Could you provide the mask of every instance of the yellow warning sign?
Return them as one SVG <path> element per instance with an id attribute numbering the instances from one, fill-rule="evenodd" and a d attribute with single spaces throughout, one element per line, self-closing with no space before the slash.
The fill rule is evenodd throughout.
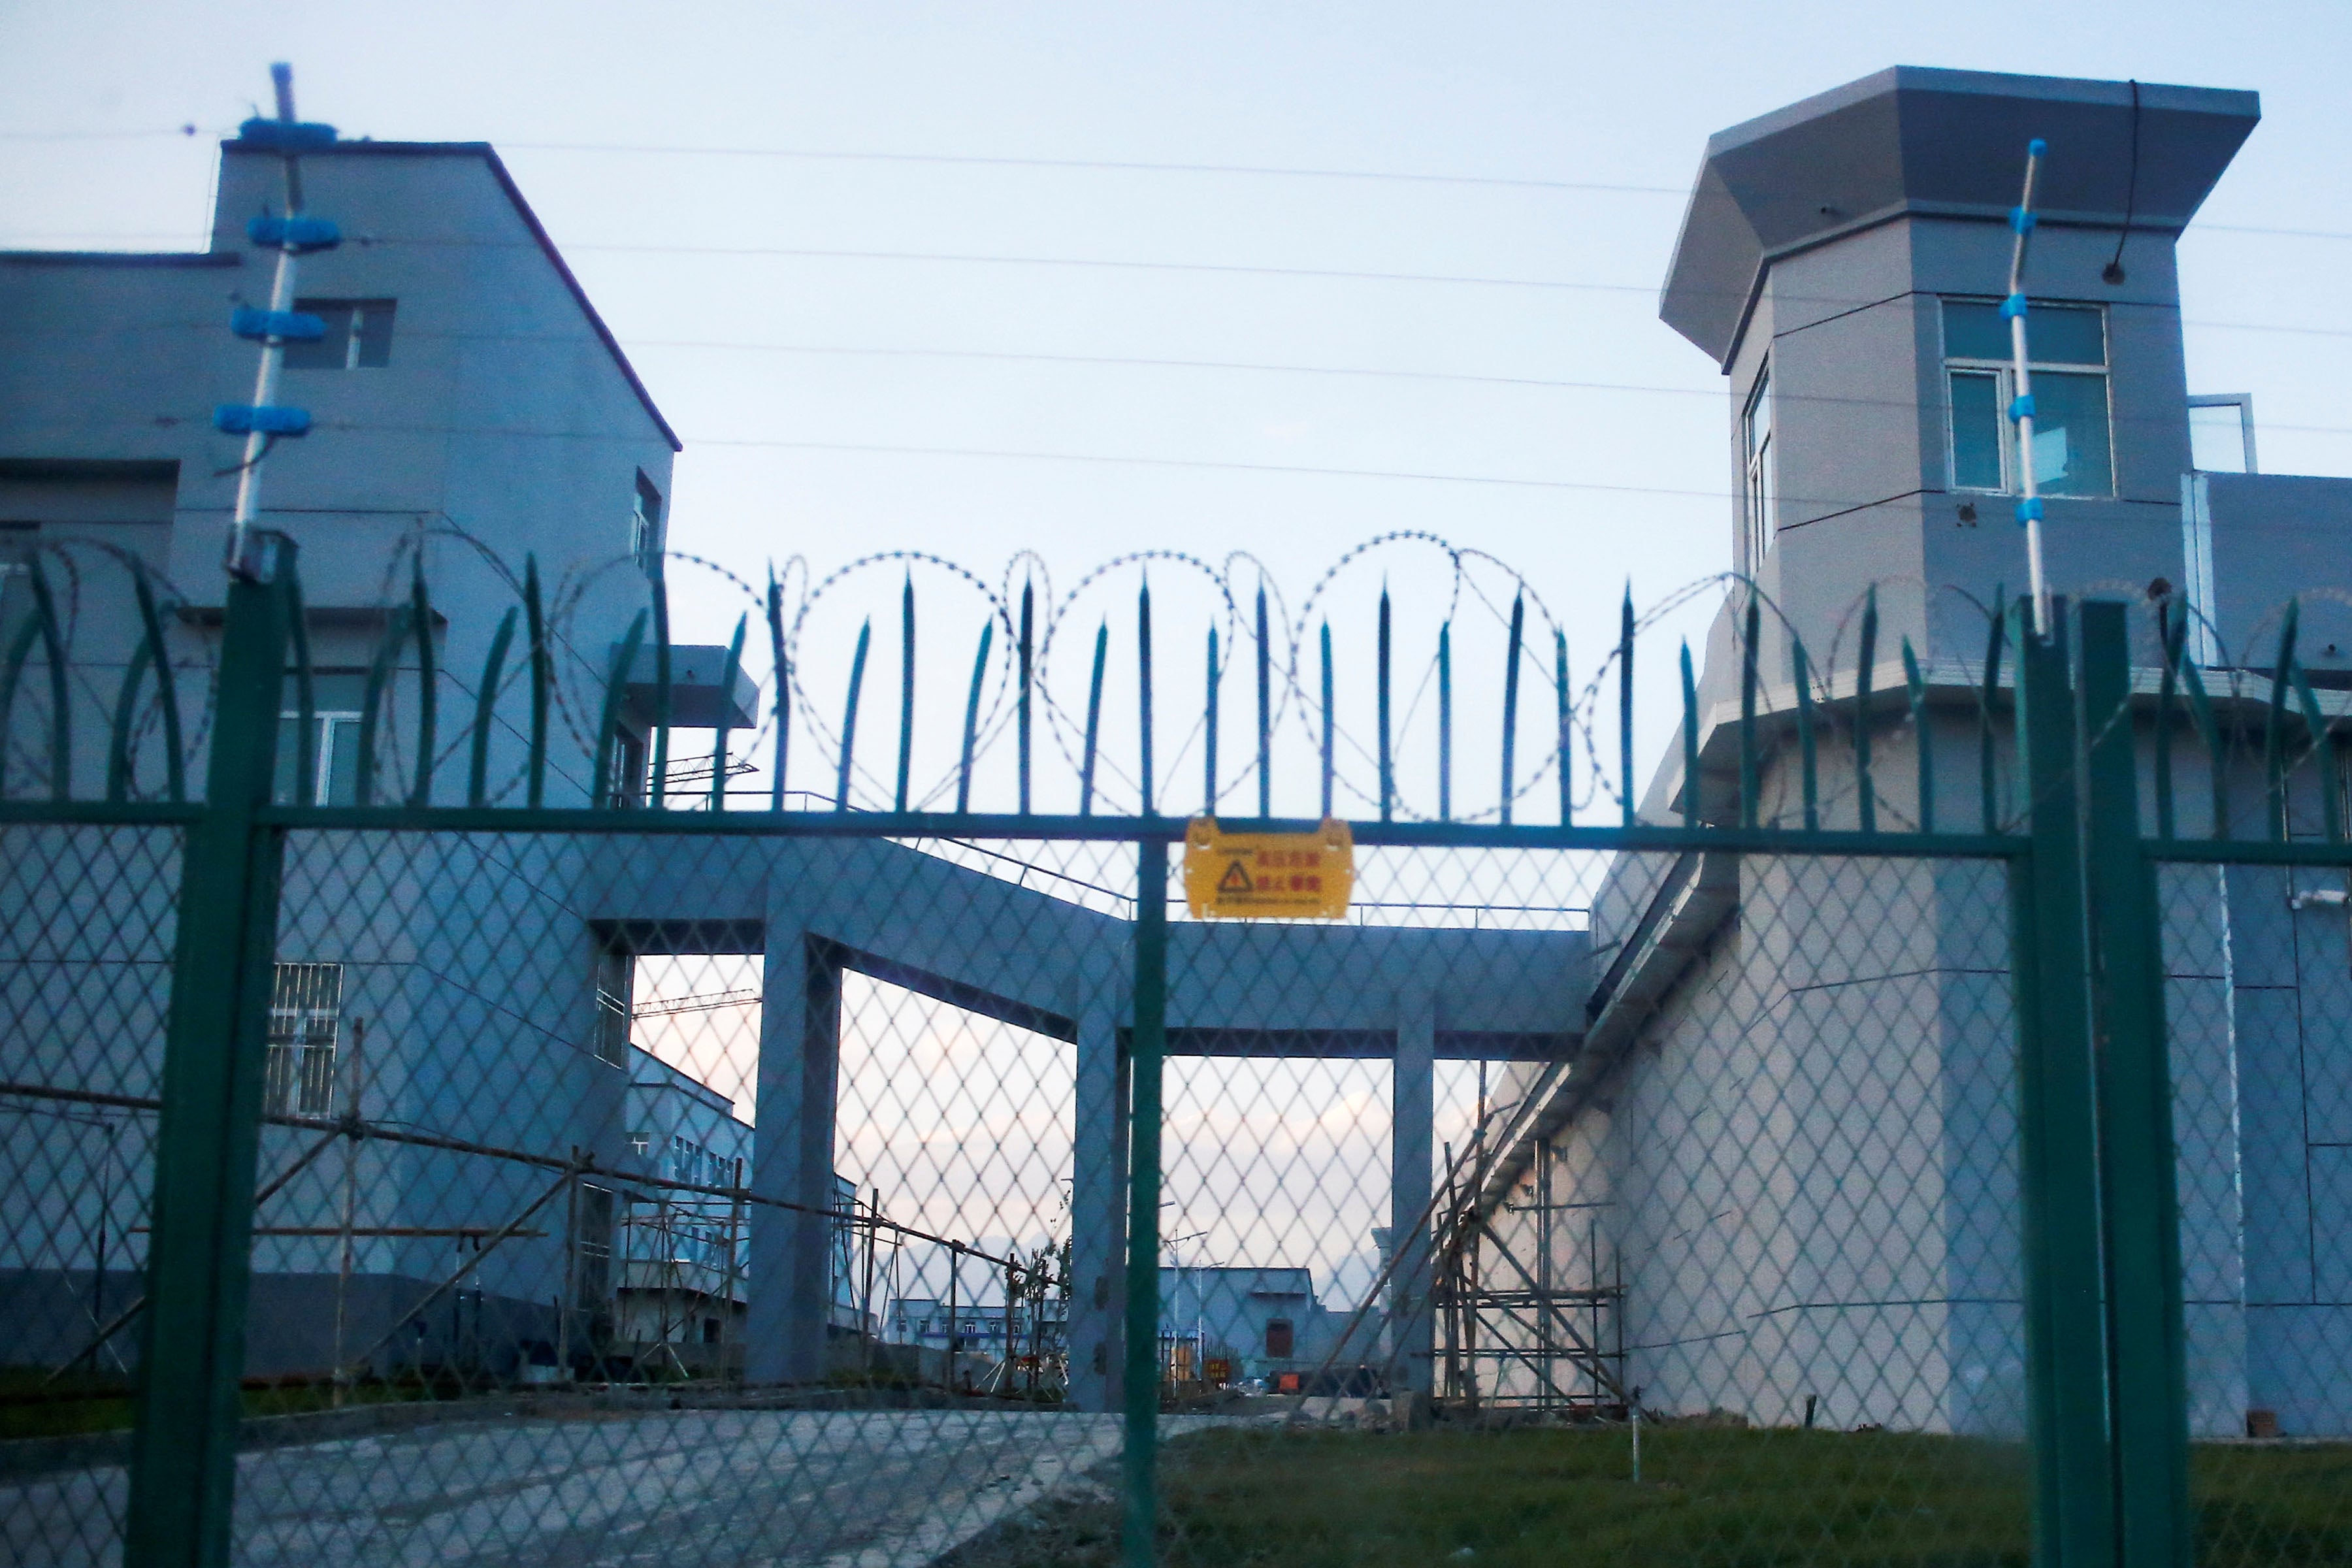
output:
<path id="1" fill-rule="evenodd" d="M 1297 918 L 1344 919 L 1353 886 L 1353 841 L 1347 823 L 1329 819 L 1315 833 L 1224 833 L 1211 817 L 1192 820 L 1186 837 L 1183 874 L 1187 900 L 1192 917 L 1205 919 Z"/>

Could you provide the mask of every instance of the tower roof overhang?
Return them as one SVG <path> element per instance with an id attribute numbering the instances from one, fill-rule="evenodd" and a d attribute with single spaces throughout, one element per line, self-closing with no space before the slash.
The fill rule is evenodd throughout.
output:
<path id="1" fill-rule="evenodd" d="M 2018 198 L 2026 145 L 2036 137 L 2050 143 L 2035 207 L 2043 223 L 2147 229 L 2177 234 L 2189 221 L 2260 118 L 2259 96 L 2251 91 L 1895 67 L 1719 132 L 1709 139 L 1661 297 L 1661 319 L 1727 366 L 1772 262 L 1783 256 L 1904 216 L 1927 216 L 2003 222 Z"/>

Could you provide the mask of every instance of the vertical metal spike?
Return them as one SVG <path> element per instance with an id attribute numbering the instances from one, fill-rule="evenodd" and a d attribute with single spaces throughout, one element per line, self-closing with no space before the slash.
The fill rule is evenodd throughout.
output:
<path id="1" fill-rule="evenodd" d="M 1697 707 L 1694 671 L 1687 641 L 1682 643 L 1680 654 L 1680 670 L 1683 708 L 1682 730 L 1684 770 L 1682 795 L 1682 814 L 1685 829 L 1697 827 L 1700 819 L 1701 794 Z"/>
<path id="2" fill-rule="evenodd" d="M 1801 638 L 1790 633 L 1791 672 L 1795 689 L 1801 768 L 1801 789 L 1803 828 L 1809 832 L 1819 830 L 1817 745 L 1813 692 L 1810 674 L 1808 656 Z"/>
<path id="3" fill-rule="evenodd" d="M 791 681 L 782 626 L 781 590 L 771 563 L 766 588 L 764 607 L 772 655 L 772 679 L 775 687 L 771 705 L 774 733 L 771 786 L 771 810 L 780 812 L 784 809 L 791 710 Z"/>
<path id="4" fill-rule="evenodd" d="M 625 796 L 615 775 L 619 729 L 628 680 L 646 631 L 648 611 L 641 609 L 635 615 L 621 645 L 614 650 L 606 685 L 594 763 L 592 805 L 599 807 L 618 806 Z M 365 783 L 369 758 L 366 742 L 368 715 L 363 712 L 361 779 Z M 363 789 L 361 804 L 368 804 Z"/>
<path id="5" fill-rule="evenodd" d="M 383 696 L 400 645 L 404 638 L 410 610 L 397 605 L 385 606 L 385 628 L 377 644 L 363 688 L 358 734 L 354 789 L 356 805 L 373 805 L 378 726 Z M 601 805 L 602 784 L 597 792 Z"/>
<path id="6" fill-rule="evenodd" d="M 1873 691 L 1878 618 L 1874 583 L 1868 590 L 1861 631 L 1855 698 L 1853 710 L 1859 822 L 1862 832 L 1874 832 L 1876 827 L 1874 787 L 1871 768 L 1871 724 L 1869 711 Z"/>
<path id="7" fill-rule="evenodd" d="M 667 809 L 673 686 L 670 627 L 666 577 L 660 556 L 656 556 L 651 583 L 654 620 L 655 687 L 653 756 L 648 802 L 655 809 Z"/>
<path id="8" fill-rule="evenodd" d="M 1515 595 L 1508 633 L 1502 732 L 1499 822 L 1506 826 L 1511 823 L 1516 785 L 1515 768 L 1516 726 L 1520 660 L 1524 631 L 1525 610 L 1523 592 Z"/>
<path id="9" fill-rule="evenodd" d="M 1901 640 L 1901 651 L 1916 742 L 1917 764 L 1918 826 L 1921 833 L 1934 832 L 1934 767 L 1932 747 L 1932 732 L 1927 708 L 1927 689 L 1907 635 Z"/>
<path id="10" fill-rule="evenodd" d="M 835 797 L 835 812 L 845 812 L 850 809 L 853 777 L 854 743 L 863 678 L 870 644 L 871 618 L 863 622 L 855 650 L 845 710 Z"/>
<path id="11" fill-rule="evenodd" d="M 740 615 L 731 636 L 727 658 L 722 668 L 718 718 L 713 739 L 712 773 L 709 809 L 714 813 L 724 812 L 729 763 L 728 752 L 733 698 L 741 668 L 741 655 L 748 626 L 748 615 Z"/>
<path id="12" fill-rule="evenodd" d="M 960 816 L 968 813 L 978 718 L 993 629 L 994 621 L 993 617 L 984 623 L 976 655 L 970 684 L 960 752 L 956 811 Z"/>
<path id="13" fill-rule="evenodd" d="M 1034 659 L 1034 584 L 1024 582 L 1021 602 L 1017 652 L 1017 813 L 1025 816 L 1031 813 L 1032 745 Z"/>
<path id="14" fill-rule="evenodd" d="M 1440 821 L 1451 821 L 1451 784 L 1452 710 L 1450 620 L 1441 625 L 1438 646 L 1437 665 L 1439 719 L 1438 777 Z"/>
<path id="15" fill-rule="evenodd" d="M 412 621 L 417 647 L 419 698 L 418 728 L 418 757 L 410 805 L 420 807 L 429 805 L 436 748 L 437 686 L 431 605 L 422 570 L 422 548 L 414 560 L 412 588 L 413 607 Z"/>
<path id="16" fill-rule="evenodd" d="M 530 661 L 530 724 L 528 764 L 527 804 L 533 809 L 543 805 L 548 744 L 548 721 L 553 662 L 546 640 L 540 577 L 534 552 L 526 558 L 525 605 Z"/>
<path id="17" fill-rule="evenodd" d="M 7 736 L 15 700 L 25 664 L 35 641 L 49 631 L 51 623 L 38 614 L 39 605 L 46 601 L 48 587 L 37 555 L 31 562 L 28 575 L 41 584 L 36 594 L 36 614 L 26 617 L 9 645 L 5 663 L 0 663 L 0 794 L 5 794 Z"/>
<path id="18" fill-rule="evenodd" d="M 2153 608 L 2161 658 L 2158 700 L 2155 722 L 2154 790 L 2158 839 L 2168 841 L 2176 837 L 2176 813 L 2173 772 L 2173 747 L 2179 658 L 2185 637 L 2184 602 L 2176 598 L 2158 602 Z"/>
<path id="19" fill-rule="evenodd" d="M 1320 783 L 1321 819 L 1328 820 L 1333 816 L 1334 770 L 1334 683 L 1330 630 L 1327 618 L 1320 627 L 1320 684 L 1322 728 L 1320 755 Z"/>
<path id="20" fill-rule="evenodd" d="M 902 590 L 902 680 L 898 752 L 894 798 L 897 812 L 908 812 L 915 712 L 916 619 L 915 597 L 910 573 L 904 580 Z"/>
<path id="21" fill-rule="evenodd" d="M 1996 584 L 1990 621 L 1979 711 L 1981 831 L 1989 835 L 1999 830 L 2000 819 L 1998 797 L 1996 733 L 1993 712 L 1998 693 L 2007 619 L 2004 586 Z"/>
<path id="22" fill-rule="evenodd" d="M 1634 790 L 1633 754 L 1633 672 L 1635 621 L 1629 580 L 1622 601 L 1618 654 L 1620 669 L 1620 763 L 1622 822 L 1627 827 L 1635 825 L 1637 804 Z"/>
<path id="23" fill-rule="evenodd" d="M 1759 674 L 1758 665 L 1760 637 L 1760 604 L 1752 587 L 1747 594 L 1742 638 L 1739 756 L 1740 823 L 1745 827 L 1755 827 L 1758 822 L 1760 792 L 1756 727 Z"/>
<path id="24" fill-rule="evenodd" d="M 1148 578 L 1139 587 L 1138 606 L 1140 814 L 1147 817 L 1156 815 L 1152 670 L 1152 627 Z"/>
<path id="25" fill-rule="evenodd" d="M 1099 626 L 1093 653 L 1081 768 L 1079 811 L 1081 816 L 1091 816 L 1098 740 L 1102 689 L 1107 660 L 1108 626 L 1106 621 Z"/>
<path id="26" fill-rule="evenodd" d="M 501 618 L 488 651 L 477 696 L 476 710 L 471 729 L 467 799 L 469 806 L 481 807 L 486 802 L 488 743 L 503 664 L 512 640 L 518 618 L 518 610 L 510 606 Z"/>
<path id="27" fill-rule="evenodd" d="M 1256 691 L 1257 700 L 1256 717 L 1258 815 L 1261 818 L 1271 816 L 1271 766 L 1270 745 L 1271 725 L 1271 655 L 1266 595 L 1262 583 L 1255 595 Z"/>
<path id="28" fill-rule="evenodd" d="M 118 692 L 108 751 L 106 799 L 112 805 L 128 801 L 133 769 L 131 752 L 131 734 L 139 688 L 152 658 L 151 647 L 142 640 L 135 648 Z"/>
<path id="29" fill-rule="evenodd" d="M 2210 837 L 2218 841 L 2230 837 L 2228 772 L 2228 757 L 2196 660 L 2184 657 L 2180 666 L 2190 713 L 2208 754 L 2210 770 L 2211 818 Z"/>
<path id="30" fill-rule="evenodd" d="M 1220 669 L 1219 665 L 1219 636 L 1213 625 L 1207 634 L 1207 661 L 1204 713 L 1204 813 L 1213 818 L 1218 807 L 1218 762 Z"/>
<path id="31" fill-rule="evenodd" d="M 164 731 L 168 798 L 175 804 L 185 799 L 184 769 L 181 720 L 174 677 L 151 578 L 142 562 L 136 570 L 134 584 L 143 636 L 151 650 Z"/>
<path id="32" fill-rule="evenodd" d="M 1560 826 L 1573 826 L 1571 723 L 1572 712 L 1568 650 L 1564 631 L 1555 629 L 1556 742 Z"/>
<path id="33" fill-rule="evenodd" d="M 289 557 L 280 566 L 279 586 L 286 598 L 290 658 L 295 668 L 297 727 L 295 801 L 305 805 L 316 802 L 319 759 L 319 740 L 314 669 L 308 634 L 307 615 L 299 578 L 296 557 Z M 144 565 L 138 575 L 143 586 Z"/>
<path id="34" fill-rule="evenodd" d="M 2330 845 L 2342 839 L 2341 808 L 2339 803 L 2337 772 L 2330 728 L 2314 693 L 2303 667 L 2298 660 L 2292 668 L 2292 676 L 2309 738 L 2309 754 L 2315 761 L 2325 838 Z"/>
<path id="35" fill-rule="evenodd" d="M 1391 821 L 1395 794 L 1391 742 L 1391 616 L 1390 596 L 1384 584 L 1379 604 L 1377 647 L 1378 751 L 1380 820 Z"/>
<path id="36" fill-rule="evenodd" d="M 184 786 L 178 752 L 180 740 L 175 699 L 170 677 L 168 649 L 163 638 L 150 576 L 142 560 L 131 557 L 131 571 L 142 636 L 130 663 L 118 699 L 108 766 L 108 799 L 113 802 L 126 802 L 135 782 L 135 763 L 131 749 L 131 736 L 141 684 L 149 668 L 156 673 L 157 698 L 163 713 L 170 799 L 181 801 Z M 280 581 L 298 616 L 299 605 L 299 590 L 289 561 Z M 308 689 L 307 637 L 297 651 L 298 686 Z M 5 728 L 0 728 L 0 744 L 5 744 Z"/>
<path id="37" fill-rule="evenodd" d="M 2299 599 L 2290 597 L 2283 617 L 2264 729 L 2264 754 L 2269 833 L 2272 841 L 2284 842 L 2288 834 L 2284 752 L 2284 723 L 2299 621 Z"/>

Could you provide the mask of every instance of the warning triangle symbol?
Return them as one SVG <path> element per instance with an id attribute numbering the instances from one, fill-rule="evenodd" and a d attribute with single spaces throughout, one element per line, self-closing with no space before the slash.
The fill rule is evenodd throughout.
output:
<path id="1" fill-rule="evenodd" d="M 1217 892 L 1221 894 L 1247 893 L 1255 890 L 1242 860 L 1232 861 L 1217 885 Z"/>

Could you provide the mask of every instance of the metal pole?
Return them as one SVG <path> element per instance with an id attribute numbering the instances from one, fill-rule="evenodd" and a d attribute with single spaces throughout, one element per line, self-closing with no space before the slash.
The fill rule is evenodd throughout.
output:
<path id="1" fill-rule="evenodd" d="M 238 478 L 226 558 L 231 574 L 243 577 L 252 569 L 248 563 L 249 535 L 257 511 L 260 465 L 273 437 L 257 428 L 247 432 Z M 297 265 L 293 236 L 282 236 L 273 272 L 269 309 L 273 313 L 294 310 Z M 273 333 L 263 339 L 252 402 L 257 409 L 272 405 L 282 368 L 285 340 Z M 289 66 L 276 63 L 271 68 L 278 121 L 289 125 L 296 122 Z M 304 204 L 298 156 L 289 152 L 283 158 L 286 218 L 300 217 Z"/>
<path id="2" fill-rule="evenodd" d="M 2046 639 L 2021 627 L 2018 737 L 2031 811 L 2029 856 L 2011 871 L 2011 965 L 2019 1039 L 2021 1173 L 2024 1201 L 2029 1416 L 2035 1472 L 2035 1561 L 2046 1568 L 2105 1568 L 2114 1563 L 2116 1510 L 2108 1441 L 2096 1117 L 2091 1046 L 2076 719 L 2070 682 L 2062 603 L 2053 606 L 2053 633 Z"/>
<path id="3" fill-rule="evenodd" d="M 1136 923 L 1133 931 L 1132 1030 L 1130 1045 L 1129 1225 L 1127 1258 L 1123 1561 L 1127 1568 L 1150 1568 L 1156 1562 L 1159 1278 L 1159 1218 L 1167 970 L 1167 844 L 1157 837 L 1139 842 Z"/>
<path id="4" fill-rule="evenodd" d="M 295 544 L 278 536 L 258 532 L 252 542 L 261 577 L 229 581 L 205 813 L 186 832 L 173 988 L 164 1056 L 137 1418 L 132 1442 L 123 1557 L 128 1568 L 215 1568 L 228 1561 L 252 1222 L 284 831 L 254 822 L 271 796 L 287 634 L 287 597 L 275 574 L 293 570 Z"/>
<path id="5" fill-rule="evenodd" d="M 351 1377 L 344 1362 L 348 1294 L 353 1265 L 359 1128 L 364 1124 L 362 1102 L 364 1020 L 355 1016 L 352 1022 L 353 1038 L 349 1110 L 353 1130 L 345 1135 L 339 1270 L 335 1310 L 333 1348 L 334 1378 L 331 1404 L 339 1408 L 345 1401 L 345 1391 Z"/>
<path id="6" fill-rule="evenodd" d="M 2154 867 L 2140 853 L 2129 641 L 2125 605 L 2086 603 L 2080 611 L 2083 706 L 2087 762 L 2085 821 L 2107 1267 L 2112 1424 L 2122 1561 L 2137 1568 L 2184 1568 L 2192 1556 L 2176 1154 L 2164 1012 L 2164 977 Z"/>

